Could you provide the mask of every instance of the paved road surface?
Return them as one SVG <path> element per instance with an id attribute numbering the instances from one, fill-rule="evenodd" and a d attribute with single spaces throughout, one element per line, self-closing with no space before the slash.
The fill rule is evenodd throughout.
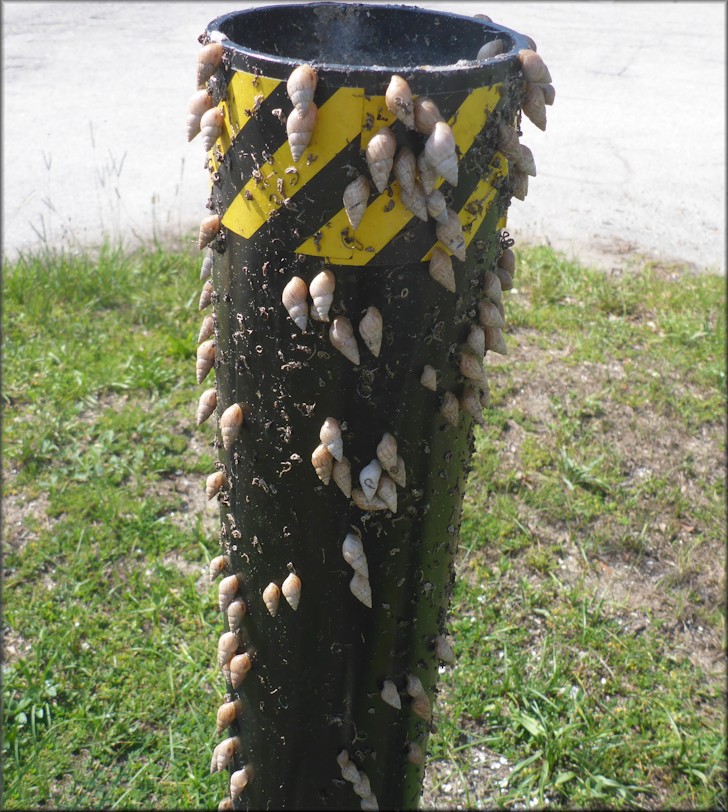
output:
<path id="1" fill-rule="evenodd" d="M 497 22 L 532 36 L 552 73 L 557 93 L 545 134 L 525 120 L 523 141 L 533 149 L 539 171 L 525 202 L 513 201 L 508 228 L 519 241 L 549 241 L 554 247 L 606 268 L 622 266 L 637 252 L 725 273 L 725 5 L 721 3 L 448 2 L 423 0 L 417 5 L 467 14 L 487 13 Z M 45 242 L 97 243 L 102 233 L 124 234 L 130 246 L 195 227 L 206 212 L 207 180 L 199 138 L 188 145 L 185 138 L 186 106 L 193 89 L 198 36 L 211 19 L 228 11 L 264 3 L 232 2 L 99 3 L 3 2 L 3 250 L 9 257 Z"/>

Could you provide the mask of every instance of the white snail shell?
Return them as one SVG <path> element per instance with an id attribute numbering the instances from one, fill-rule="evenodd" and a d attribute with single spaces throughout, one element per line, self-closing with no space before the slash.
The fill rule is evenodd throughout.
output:
<path id="1" fill-rule="evenodd" d="M 382 466 L 378 459 L 374 459 L 360 471 L 359 479 L 361 486 L 367 500 L 369 501 L 375 496 L 382 472 Z"/>
<path id="2" fill-rule="evenodd" d="M 213 335 L 214 331 L 214 318 L 210 313 L 204 318 L 198 334 L 197 343 L 199 344 Z"/>
<path id="3" fill-rule="evenodd" d="M 216 391 L 213 387 L 204 391 L 200 396 L 196 416 L 196 423 L 199 425 L 209 418 L 211 414 L 215 411 L 217 403 L 217 398 Z"/>
<path id="4" fill-rule="evenodd" d="M 227 613 L 228 624 L 231 631 L 236 632 L 240 630 L 242 623 L 242 621 L 246 614 L 247 608 L 245 601 L 239 598 L 235 600 L 228 606 Z"/>
<path id="5" fill-rule="evenodd" d="M 347 185 L 343 194 L 343 202 L 346 213 L 351 226 L 355 230 L 359 225 L 363 217 L 367 207 L 367 203 L 370 193 L 370 185 L 367 178 L 362 175 Z"/>
<path id="6" fill-rule="evenodd" d="M 496 352 L 502 355 L 507 355 L 507 349 L 501 328 L 491 327 L 485 327 L 486 350 Z"/>
<path id="7" fill-rule="evenodd" d="M 432 193 L 437 182 L 438 175 L 436 170 L 428 164 L 424 151 L 417 156 L 416 162 L 418 177 L 426 196 Z"/>
<path id="8" fill-rule="evenodd" d="M 372 608 L 372 599 L 371 588 L 369 580 L 363 576 L 359 572 L 355 572 L 350 584 L 350 589 L 353 595 L 368 608 Z"/>
<path id="9" fill-rule="evenodd" d="M 239 798 L 248 784 L 252 781 L 254 773 L 251 765 L 246 765 L 241 769 L 233 772 L 230 777 L 230 790 L 231 798 L 234 802 Z"/>
<path id="10" fill-rule="evenodd" d="M 390 680 L 385 680 L 380 694 L 383 701 L 398 710 L 401 710 L 401 699 L 395 683 Z"/>
<path id="11" fill-rule="evenodd" d="M 447 209 L 448 220 L 445 224 L 437 222 L 436 231 L 436 236 L 457 258 L 464 261 L 466 258 L 466 246 L 461 224 L 458 215 L 451 209 Z"/>
<path id="12" fill-rule="evenodd" d="M 434 248 L 429 264 L 428 269 L 432 278 L 452 293 L 456 293 L 456 282 L 451 258 L 446 251 L 438 246 Z"/>
<path id="13" fill-rule="evenodd" d="M 440 412 L 451 425 L 457 426 L 459 422 L 460 412 L 458 400 L 453 393 L 448 391 L 444 394 L 440 408 Z"/>
<path id="14" fill-rule="evenodd" d="M 448 218 L 447 209 L 447 203 L 445 197 L 438 189 L 434 189 L 426 198 L 426 208 L 429 216 L 441 223 L 446 223 Z"/>
<path id="15" fill-rule="evenodd" d="M 296 611 L 300 602 L 302 581 L 296 573 L 289 573 L 281 587 L 281 591 L 283 596 L 294 611 Z"/>
<path id="16" fill-rule="evenodd" d="M 466 340 L 467 345 L 476 356 L 483 357 L 485 353 L 485 335 L 483 329 L 476 325 L 472 325 Z"/>
<path id="17" fill-rule="evenodd" d="M 210 42 L 201 49 L 198 55 L 197 74 L 197 88 L 204 88 L 207 81 L 213 75 L 220 65 L 222 61 L 223 51 L 223 46 L 218 42 Z"/>
<path id="18" fill-rule="evenodd" d="M 208 500 L 213 499 L 226 484 L 226 479 L 224 471 L 216 471 L 208 476 L 206 480 L 206 495 Z"/>
<path id="19" fill-rule="evenodd" d="M 383 321 L 381 313 L 376 307 L 370 305 L 358 326 L 359 332 L 365 344 L 375 357 L 379 357 L 382 341 L 382 337 Z"/>
<path id="20" fill-rule="evenodd" d="M 211 249 L 209 249 L 204 259 L 201 267 L 200 276 L 200 280 L 203 281 L 210 277 L 212 272 L 213 264 L 213 253 Z"/>
<path id="21" fill-rule="evenodd" d="M 330 481 L 333 469 L 334 461 L 333 457 L 327 446 L 322 443 L 314 450 L 311 457 L 311 461 L 317 475 L 324 485 L 328 485 Z"/>
<path id="22" fill-rule="evenodd" d="M 396 178 L 400 185 L 400 189 L 412 195 L 416 179 L 417 163 L 414 153 L 409 147 L 405 146 L 399 149 L 394 160 L 393 169 Z"/>
<path id="23" fill-rule="evenodd" d="M 252 660 L 246 651 L 244 653 L 234 656 L 229 663 L 230 675 L 230 680 L 234 689 L 237 689 L 242 683 L 250 670 L 252 666 Z"/>
<path id="24" fill-rule="evenodd" d="M 480 394 L 478 390 L 472 386 L 465 386 L 459 402 L 461 410 L 472 417 L 480 426 L 485 427 L 485 421 L 483 417 L 480 401 Z"/>
<path id="25" fill-rule="evenodd" d="M 242 712 L 243 704 L 241 700 L 237 699 L 238 700 L 226 702 L 219 707 L 216 718 L 216 731 L 218 735 L 233 724 Z"/>
<path id="26" fill-rule="evenodd" d="M 406 80 L 395 73 L 391 78 L 387 89 L 385 93 L 385 103 L 388 110 L 396 115 L 399 120 L 403 122 L 408 129 L 414 129 L 415 124 L 414 117 L 414 107 L 411 90 Z"/>
<path id="27" fill-rule="evenodd" d="M 330 270 L 323 270 L 312 280 L 309 286 L 309 293 L 313 300 L 313 304 L 310 315 L 313 319 L 324 322 L 330 321 L 328 315 L 333 299 L 333 295 L 336 285 L 335 276 Z"/>
<path id="28" fill-rule="evenodd" d="M 415 713 L 427 721 L 431 721 L 432 712 L 430 702 L 419 679 L 413 675 L 408 675 L 407 688 L 407 692 L 413 699 L 412 707 Z"/>
<path id="29" fill-rule="evenodd" d="M 480 324 L 484 327 L 498 327 L 502 328 L 505 324 L 504 320 L 502 317 L 495 304 L 487 299 L 484 299 L 479 302 L 479 318 Z"/>
<path id="30" fill-rule="evenodd" d="M 420 380 L 421 384 L 432 391 L 437 391 L 437 374 L 435 369 L 430 365 L 425 365 Z"/>
<path id="31" fill-rule="evenodd" d="M 341 768 L 342 777 L 346 780 L 354 784 L 358 783 L 360 779 L 360 774 L 353 762 L 347 761 Z"/>
<path id="32" fill-rule="evenodd" d="M 370 782 L 366 773 L 360 771 L 359 776 L 359 781 L 354 783 L 352 788 L 357 795 L 363 799 L 367 798 L 372 795 Z"/>
<path id="33" fill-rule="evenodd" d="M 396 467 L 397 463 L 397 441 L 391 433 L 385 432 L 377 447 L 376 451 L 377 457 L 384 469 L 388 471 L 392 468 Z"/>
<path id="34" fill-rule="evenodd" d="M 230 450 L 238 436 L 244 420 L 244 414 L 240 404 L 234 403 L 225 410 L 220 417 L 219 422 L 222 438 L 223 445 L 226 450 Z"/>
<path id="35" fill-rule="evenodd" d="M 369 574 L 367 561 L 360 535 L 350 531 L 345 538 L 342 544 L 342 554 L 346 562 L 357 572 L 361 574 L 364 578 L 368 580 Z"/>
<path id="36" fill-rule="evenodd" d="M 483 291 L 485 295 L 493 304 L 497 305 L 501 303 L 502 299 L 502 290 L 500 281 L 496 274 L 491 271 L 487 271 L 484 275 L 484 286 Z"/>
<path id="37" fill-rule="evenodd" d="M 230 567 L 230 560 L 228 556 L 224 555 L 219 555 L 210 560 L 209 570 L 210 584 L 224 571 Z"/>
<path id="38" fill-rule="evenodd" d="M 282 302 L 289 314 L 291 318 L 301 331 L 305 331 L 307 327 L 309 310 L 307 298 L 308 288 L 304 280 L 297 276 L 293 276 L 291 280 L 286 284 L 282 293 Z"/>
<path id="39" fill-rule="evenodd" d="M 451 640 L 445 635 L 437 635 L 435 642 L 435 654 L 438 659 L 450 665 L 454 664 L 455 658 L 454 652 L 451 644 Z"/>
<path id="40" fill-rule="evenodd" d="M 387 508 L 386 504 L 379 497 L 375 495 L 370 499 L 367 498 L 364 492 L 361 488 L 352 488 L 351 497 L 355 505 L 362 510 L 371 512 L 381 510 L 386 510 Z"/>
<path id="41" fill-rule="evenodd" d="M 425 135 L 431 135 L 436 123 L 443 120 L 439 110 L 434 101 L 427 97 L 418 97 L 414 102 L 414 126 L 417 131 Z"/>
<path id="42" fill-rule="evenodd" d="M 534 50 L 528 49 L 524 49 L 519 52 L 518 58 L 521 64 L 523 75 L 526 81 L 530 83 L 551 83 L 552 80 L 549 71 L 542 59 Z"/>
<path id="43" fill-rule="evenodd" d="M 343 459 L 343 440 L 339 421 L 331 417 L 327 417 L 320 430 L 319 439 L 328 448 L 335 460 L 340 461 Z"/>
<path id="44" fill-rule="evenodd" d="M 544 132 L 547 124 L 544 93 L 538 84 L 527 84 L 522 105 L 523 114 L 527 116 L 532 122 L 536 126 Z"/>
<path id="45" fill-rule="evenodd" d="M 425 159 L 430 166 L 452 186 L 456 186 L 458 181 L 458 170 L 456 145 L 453 133 L 449 125 L 444 122 L 437 122 L 434 127 L 425 145 Z"/>
<path id="46" fill-rule="evenodd" d="M 509 161 L 515 164 L 520 160 L 521 156 L 519 136 L 516 130 L 512 126 L 501 120 L 498 130 L 498 145 L 499 149 Z"/>
<path id="47" fill-rule="evenodd" d="M 212 301 L 213 286 L 211 281 L 207 280 L 204 284 L 199 298 L 198 309 L 201 311 L 210 305 Z"/>
<path id="48" fill-rule="evenodd" d="M 217 215 L 210 215 L 201 220 L 198 239 L 198 248 L 201 250 L 215 239 L 221 227 L 221 218 Z"/>
<path id="49" fill-rule="evenodd" d="M 233 574 L 222 579 L 219 585 L 219 608 L 221 612 L 226 612 L 230 605 L 236 597 L 239 586 L 238 576 Z"/>
<path id="50" fill-rule="evenodd" d="M 504 49 L 502 39 L 497 38 L 483 44 L 476 55 L 476 60 L 484 60 L 489 59 L 502 53 Z"/>
<path id="51" fill-rule="evenodd" d="M 376 495 L 386 504 L 388 509 L 393 513 L 397 513 L 397 494 L 396 485 L 393 479 L 386 474 L 382 474 L 377 488 Z"/>
<path id="52" fill-rule="evenodd" d="M 428 216 L 425 190 L 420 182 L 416 181 L 411 193 L 403 189 L 400 190 L 400 199 L 405 208 L 424 222 L 427 222 Z"/>
<path id="53" fill-rule="evenodd" d="M 339 752 L 336 758 L 338 764 L 341 769 L 348 763 L 350 759 L 348 751 L 344 749 Z"/>
<path id="54" fill-rule="evenodd" d="M 316 104 L 310 101 L 307 111 L 304 115 L 300 114 L 296 107 L 287 118 L 286 126 L 289 146 L 294 163 L 300 159 L 311 140 L 316 123 L 318 110 Z"/>
<path id="55" fill-rule="evenodd" d="M 211 95 L 204 88 L 193 94 L 190 100 L 188 108 L 187 129 L 187 140 L 190 141 L 200 132 L 200 124 L 203 114 L 212 107 L 213 103 Z"/>
<path id="56" fill-rule="evenodd" d="M 269 613 L 272 617 L 275 617 L 278 611 L 281 592 L 279 587 L 272 581 L 263 591 L 262 596 L 266 607 Z"/>
<path id="57" fill-rule="evenodd" d="M 309 64 L 302 64 L 293 70 L 287 81 L 287 91 L 288 95 L 298 112 L 300 116 L 305 116 L 313 99 L 317 84 L 317 73 Z"/>
<path id="58" fill-rule="evenodd" d="M 334 461 L 333 466 L 332 476 L 336 484 L 342 492 L 348 499 L 351 495 L 352 485 L 351 466 L 349 461 L 345 456 L 339 461 Z"/>
<path id="59" fill-rule="evenodd" d="M 222 133 L 224 124 L 224 115 L 222 111 L 219 107 L 213 107 L 205 112 L 201 118 L 200 123 L 201 136 L 204 149 L 209 151 Z"/>
<path id="60" fill-rule="evenodd" d="M 240 747 L 240 737 L 230 737 L 218 743 L 214 749 L 211 762 L 210 769 L 211 774 L 225 769 L 230 764 Z"/>
<path id="61" fill-rule="evenodd" d="M 236 652 L 239 644 L 238 637 L 235 633 L 229 631 L 222 634 L 218 643 L 218 665 L 222 668 L 228 665 L 228 664 Z"/>
<path id="62" fill-rule="evenodd" d="M 464 353 L 460 356 L 459 365 L 459 372 L 468 380 L 482 388 L 486 388 L 487 382 L 484 368 L 481 360 L 468 353 Z"/>
<path id="63" fill-rule="evenodd" d="M 366 159 L 374 185 L 380 193 L 384 192 L 388 184 L 397 145 L 396 138 L 389 128 L 383 127 L 371 138 L 367 146 L 365 154 Z"/>
<path id="64" fill-rule="evenodd" d="M 514 183 L 512 193 L 514 197 L 522 201 L 525 200 L 528 193 L 528 175 L 525 173 L 515 169 L 512 174 Z"/>
<path id="65" fill-rule="evenodd" d="M 359 365 L 360 361 L 360 357 L 359 350 L 354 335 L 353 328 L 349 319 L 343 315 L 335 318 L 329 330 L 329 337 L 333 346 L 355 365 Z"/>
<path id="66" fill-rule="evenodd" d="M 415 742 L 410 742 L 408 747 L 407 758 L 409 762 L 414 764 L 421 765 L 424 763 L 424 757 L 421 748 Z"/>

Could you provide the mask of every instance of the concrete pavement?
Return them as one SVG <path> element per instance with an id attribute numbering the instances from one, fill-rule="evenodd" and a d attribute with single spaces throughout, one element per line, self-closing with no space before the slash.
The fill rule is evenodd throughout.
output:
<path id="1" fill-rule="evenodd" d="M 551 72 L 556 90 L 556 104 L 548 110 L 548 127 L 544 134 L 524 118 L 524 142 L 532 148 L 538 169 L 525 202 L 513 200 L 508 228 L 518 242 L 547 241 L 568 255 L 605 268 L 624 267 L 639 254 L 725 273 L 725 10 L 724 3 L 508 2 L 452 2 L 423 0 L 415 5 L 466 14 L 486 13 L 497 22 L 533 37 Z M 9 257 L 44 244 L 97 244 L 105 232 L 133 246 L 195 229 L 205 212 L 208 182 L 200 139 L 188 144 L 185 137 L 186 104 L 194 89 L 197 37 L 211 19 L 232 10 L 266 3 L 236 2 L 97 3 L 3 2 L 3 251 Z"/>

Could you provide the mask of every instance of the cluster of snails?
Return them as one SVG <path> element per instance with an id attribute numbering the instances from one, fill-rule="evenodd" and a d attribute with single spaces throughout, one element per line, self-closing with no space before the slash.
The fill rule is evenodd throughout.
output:
<path id="1" fill-rule="evenodd" d="M 294 163 L 299 161 L 311 140 L 319 111 L 313 100 L 317 84 L 317 73 L 310 65 L 302 64 L 295 69 L 290 75 L 287 82 L 287 92 L 294 106 L 286 121 L 286 130 L 292 157 Z"/>
<path id="2" fill-rule="evenodd" d="M 342 553 L 344 560 L 354 569 L 354 574 L 350 583 L 350 588 L 353 595 L 368 608 L 372 608 L 372 596 L 367 559 L 363 547 L 361 533 L 358 529 L 352 526 L 351 530 L 346 536 L 342 544 Z"/>
<path id="3" fill-rule="evenodd" d="M 412 708 L 414 712 L 428 723 L 432 721 L 432 709 L 430 701 L 425 691 L 419 678 L 414 675 L 408 674 L 405 691 L 412 698 Z M 394 681 L 390 679 L 384 679 L 383 685 L 380 695 L 383 701 L 397 710 L 401 710 L 402 706 L 400 693 Z"/>
<path id="4" fill-rule="evenodd" d="M 368 777 L 363 771 L 358 770 L 354 763 L 350 759 L 348 751 L 344 749 L 339 752 L 336 759 L 341 771 L 341 775 L 344 780 L 350 782 L 355 793 L 361 798 L 360 807 L 363 810 L 377 810 L 379 809 L 376 797 L 372 791 Z"/>
<path id="5" fill-rule="evenodd" d="M 302 582 L 300 578 L 295 572 L 292 564 L 289 563 L 289 574 L 283 581 L 280 587 L 274 582 L 270 582 L 265 588 L 262 593 L 263 601 L 270 615 L 274 617 L 277 615 L 279 607 L 281 594 L 291 608 L 296 611 L 300 602 Z"/>

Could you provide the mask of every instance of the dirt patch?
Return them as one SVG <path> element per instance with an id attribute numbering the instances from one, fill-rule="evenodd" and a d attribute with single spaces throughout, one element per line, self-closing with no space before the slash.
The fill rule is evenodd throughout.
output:
<path id="1" fill-rule="evenodd" d="M 41 531 L 51 529 L 55 520 L 51 520 L 47 514 L 49 501 L 46 494 L 44 493 L 29 501 L 23 493 L 15 494 L 5 492 L 3 499 L 2 540 L 12 553 L 19 554 L 23 551 L 28 543 L 36 539 Z"/>

